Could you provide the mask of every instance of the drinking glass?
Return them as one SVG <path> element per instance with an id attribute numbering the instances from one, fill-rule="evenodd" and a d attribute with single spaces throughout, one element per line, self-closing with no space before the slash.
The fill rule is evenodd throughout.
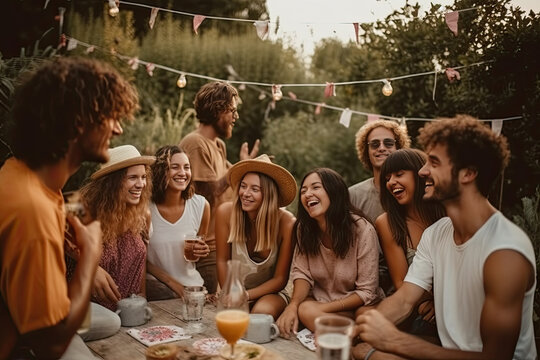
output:
<path id="1" fill-rule="evenodd" d="M 325 315 L 315 318 L 315 337 L 317 348 L 317 355 L 320 360 L 348 360 L 349 356 L 354 323 L 353 320 L 346 317 L 335 315 Z"/>
<path id="2" fill-rule="evenodd" d="M 229 260 L 227 276 L 223 289 L 218 300 L 217 309 L 217 313 L 215 318 L 218 331 L 227 342 L 230 347 L 230 354 L 222 352 L 222 356 L 227 359 L 235 359 L 235 355 L 234 350 L 236 342 L 243 336 L 247 329 L 249 324 L 249 313 L 247 293 L 240 279 L 240 261 L 236 260 Z"/>
<path id="3" fill-rule="evenodd" d="M 184 286 L 183 303 L 183 319 L 188 323 L 187 332 L 193 334 L 202 332 L 203 328 L 202 320 L 207 291 L 204 286 Z"/>
<path id="4" fill-rule="evenodd" d="M 199 260 L 199 257 L 194 254 L 194 248 L 197 243 L 204 244 L 201 236 L 191 234 L 188 234 L 184 235 L 184 257 L 186 261 L 191 262 L 195 262 Z"/>

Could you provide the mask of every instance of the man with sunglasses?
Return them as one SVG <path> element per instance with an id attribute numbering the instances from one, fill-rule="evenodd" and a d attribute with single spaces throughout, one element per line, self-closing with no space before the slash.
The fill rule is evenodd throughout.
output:
<path id="1" fill-rule="evenodd" d="M 192 178 L 195 183 L 195 191 L 206 198 L 209 202 L 211 207 L 211 219 L 206 241 L 211 251 L 208 257 L 202 259 L 197 262 L 197 268 L 204 280 L 206 288 L 211 294 L 216 292 L 217 284 L 215 248 L 215 224 L 214 213 L 216 208 L 222 203 L 232 198 L 232 192 L 227 181 L 227 171 L 232 165 L 227 159 L 226 146 L 223 140 L 231 138 L 233 128 L 239 117 L 237 109 L 239 97 L 237 90 L 232 86 L 224 82 L 214 82 L 203 85 L 195 96 L 194 105 L 199 123 L 199 127 L 182 139 L 179 145 L 189 156 L 192 166 Z M 250 159 L 256 157 L 259 149 L 259 140 L 256 140 L 250 153 L 247 142 L 243 143 L 240 150 L 240 160 Z"/>
<path id="2" fill-rule="evenodd" d="M 363 212 L 373 224 L 377 217 L 384 212 L 380 203 L 379 195 L 380 191 L 379 175 L 382 165 L 388 156 L 393 152 L 402 148 L 408 148 L 410 145 L 410 140 L 405 128 L 393 121 L 384 120 L 380 120 L 367 123 L 359 129 L 356 135 L 356 145 L 358 157 L 366 169 L 370 170 L 374 176 L 350 187 L 349 190 L 352 204 Z"/>

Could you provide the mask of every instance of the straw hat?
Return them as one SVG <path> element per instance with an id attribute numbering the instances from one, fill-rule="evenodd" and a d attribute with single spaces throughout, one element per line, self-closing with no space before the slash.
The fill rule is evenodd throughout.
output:
<path id="1" fill-rule="evenodd" d="M 91 179 L 96 179 L 115 171 L 135 165 L 149 165 L 155 162 L 155 156 L 141 156 L 138 150 L 133 145 L 122 145 L 108 150 L 109 156 L 109 161 L 101 166 L 98 170 L 91 175 Z"/>
<path id="2" fill-rule="evenodd" d="M 294 200 L 296 194 L 297 188 L 296 182 L 293 176 L 284 168 L 276 164 L 272 163 L 268 155 L 264 154 L 253 159 L 243 160 L 238 162 L 230 168 L 228 174 L 229 182 L 232 188 L 236 189 L 239 183 L 246 173 L 253 172 L 263 173 L 273 179 L 277 185 L 279 196 L 279 206 L 281 207 L 286 206 Z"/>

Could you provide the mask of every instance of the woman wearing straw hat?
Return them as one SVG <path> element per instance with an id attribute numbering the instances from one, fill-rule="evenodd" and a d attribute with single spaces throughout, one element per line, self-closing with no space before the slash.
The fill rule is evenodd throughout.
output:
<path id="1" fill-rule="evenodd" d="M 150 206 L 152 221 L 152 229 L 148 249 L 147 274 L 147 293 L 149 300 L 155 300 L 182 297 L 184 286 L 202 286 L 204 281 L 195 266 L 195 262 L 187 262 L 184 257 L 184 235 L 198 235 L 204 237 L 207 233 L 210 220 L 210 206 L 207 200 L 202 196 L 194 193 L 194 185 L 192 181 L 190 160 L 185 152 L 176 145 L 166 145 L 156 151 L 156 162 L 151 166 L 153 179 L 152 202 Z M 200 240 L 194 245 L 194 255 L 199 258 L 208 256 L 210 249 L 204 241 Z"/>
<path id="2" fill-rule="evenodd" d="M 291 277 L 294 284 L 294 290 L 290 303 L 276 322 L 282 335 L 287 337 L 296 332 L 300 320 L 309 330 L 313 331 L 315 318 L 321 315 L 332 313 L 354 318 L 354 311 L 361 306 L 376 304 L 384 295 L 378 284 L 378 252 L 377 235 L 373 227 L 351 203 L 347 187 L 341 176 L 333 170 L 326 168 L 319 168 L 309 172 L 303 179 L 299 195 L 298 216 L 293 233 L 293 238 L 297 246 L 292 264 Z"/>
<path id="3" fill-rule="evenodd" d="M 92 175 L 90 181 L 81 190 L 81 197 L 90 217 L 100 221 L 103 234 L 103 250 L 95 280 L 92 295 L 92 300 L 114 311 L 120 299 L 128 297 L 132 294 L 144 294 L 146 251 L 145 239 L 150 225 L 148 207 L 151 181 L 149 167 L 154 161 L 154 156 L 141 156 L 138 150 L 132 145 L 124 145 L 109 149 L 110 160 Z"/>
<path id="4" fill-rule="evenodd" d="M 289 298 L 284 289 L 288 281 L 290 265 L 295 244 L 291 240 L 291 234 L 295 219 L 289 211 L 280 208 L 292 203 L 297 189 L 294 177 L 284 168 L 271 162 L 267 155 L 262 155 L 254 159 L 240 161 L 230 168 L 228 175 L 229 182 L 234 191 L 234 200 L 223 204 L 216 210 L 216 236 L 218 281 L 222 287 L 227 275 L 227 259 L 239 259 L 243 265 L 242 276 L 246 277 L 244 282 L 250 301 L 251 311 L 255 313 L 267 313 L 277 318 L 288 303 Z"/>

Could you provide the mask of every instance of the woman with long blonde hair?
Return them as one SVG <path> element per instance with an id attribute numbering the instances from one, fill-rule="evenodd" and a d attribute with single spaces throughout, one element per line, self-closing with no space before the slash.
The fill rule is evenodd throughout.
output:
<path id="1" fill-rule="evenodd" d="M 271 162 L 267 155 L 262 155 L 254 159 L 240 161 L 229 170 L 229 181 L 235 192 L 233 201 L 220 205 L 216 212 L 216 236 L 218 281 L 222 287 L 227 275 L 227 259 L 238 259 L 242 264 L 242 275 L 250 302 L 252 313 L 267 313 L 277 318 L 289 302 L 289 295 L 285 290 L 288 280 L 294 245 L 291 239 L 291 233 L 295 218 L 289 211 L 281 208 L 289 204 L 294 199 L 296 191 L 296 183 L 293 176 L 284 168 Z"/>

